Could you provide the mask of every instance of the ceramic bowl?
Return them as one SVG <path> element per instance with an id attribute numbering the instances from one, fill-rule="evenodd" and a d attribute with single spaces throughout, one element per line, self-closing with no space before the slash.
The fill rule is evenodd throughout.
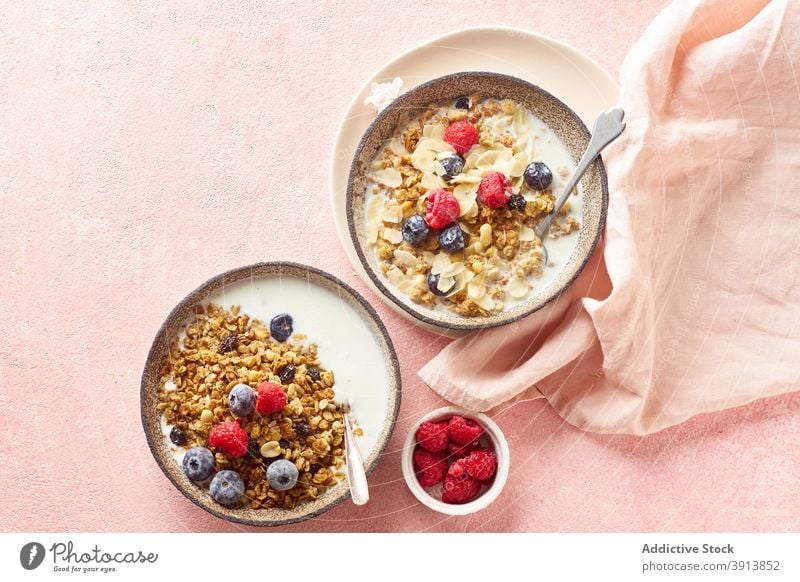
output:
<path id="1" fill-rule="evenodd" d="M 499 426 L 485 414 L 472 412 L 456 406 L 450 406 L 437 409 L 427 414 L 411 427 L 404 444 L 402 459 L 402 472 L 409 489 L 420 502 L 431 509 L 444 514 L 458 516 L 474 513 L 489 506 L 500 494 L 507 480 L 510 463 L 510 456 L 508 444 Z M 418 481 L 413 464 L 413 453 L 416 446 L 416 431 L 422 423 L 428 421 L 436 422 L 448 419 L 456 414 L 473 420 L 484 428 L 484 434 L 480 441 L 484 447 L 493 449 L 497 457 L 498 465 L 495 477 L 474 500 L 464 504 L 451 504 L 440 501 L 443 489 L 441 484 L 429 489 L 423 488 Z"/>
<path id="2" fill-rule="evenodd" d="M 241 312 L 267 323 L 277 313 L 289 312 L 294 318 L 294 332 L 308 334 L 308 342 L 317 343 L 322 366 L 334 372 L 336 399 L 340 402 L 351 401 L 352 416 L 365 433 L 357 439 L 368 475 L 374 470 L 394 428 L 400 404 L 400 373 L 396 353 L 386 329 L 373 309 L 357 292 L 333 276 L 317 269 L 294 263 L 272 262 L 238 268 L 214 277 L 193 291 L 174 308 L 157 333 L 147 359 L 141 383 L 141 416 L 148 444 L 157 463 L 169 480 L 192 502 L 220 518 L 249 525 L 264 526 L 287 525 L 319 515 L 350 497 L 346 478 L 315 500 L 301 503 L 295 509 L 242 507 L 227 508 L 215 502 L 206 488 L 191 481 L 183 473 L 176 457 L 183 451 L 168 441 L 161 422 L 162 414 L 156 408 L 170 346 L 180 339 L 182 331 L 194 317 L 196 306 L 214 302 L 228 308 L 236 304 L 241 305 Z"/>
<path id="3" fill-rule="evenodd" d="M 390 140 L 403 115 L 416 109 L 423 110 L 431 103 L 443 103 L 455 100 L 458 96 L 477 92 L 485 98 L 511 99 L 527 107 L 552 130 L 566 146 L 575 164 L 579 161 L 589 142 L 590 133 L 579 117 L 564 103 L 543 89 L 519 78 L 490 72 L 464 72 L 441 77 L 420 85 L 402 95 L 383 110 L 369 127 L 358 145 L 351 165 L 346 201 L 349 233 L 360 262 L 377 289 L 399 307 L 424 323 L 446 329 L 467 331 L 503 325 L 517 320 L 538 310 L 560 295 L 578 276 L 588 261 L 603 231 L 608 201 L 607 179 L 603 163 L 599 157 L 589 168 L 580 182 L 584 198 L 582 216 L 578 217 L 580 225 L 575 246 L 562 268 L 549 283 L 537 290 L 526 300 L 495 314 L 475 317 L 466 317 L 442 308 L 434 309 L 415 303 L 391 284 L 382 273 L 373 247 L 369 245 L 366 234 L 365 198 L 367 194 L 369 166 L 374 157 Z"/>

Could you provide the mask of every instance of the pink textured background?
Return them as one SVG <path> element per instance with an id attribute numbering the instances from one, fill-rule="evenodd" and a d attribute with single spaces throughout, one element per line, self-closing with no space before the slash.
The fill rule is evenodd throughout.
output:
<path id="1" fill-rule="evenodd" d="M 427 2 L 412 10 L 399 3 L 338 2 L 328 13 L 308 3 L 173 7 L 149 0 L 135 8 L 124 2 L 71 3 L 61 7 L 13 2 L 0 4 L 0 267 L 4 276 L 0 309 L 0 482 L 6 484 L 0 509 L 0 530 L 223 531 L 246 529 L 215 519 L 190 503 L 161 475 L 145 444 L 138 412 L 138 381 L 151 338 L 167 313 L 187 292 L 212 275 L 238 265 L 287 258 L 327 269 L 361 290 L 384 317 L 399 352 L 405 381 L 400 419 L 388 452 L 371 480 L 373 502 L 361 509 L 346 503 L 320 518 L 288 530 L 418 531 L 798 530 L 800 503 L 795 494 L 799 463 L 800 395 L 788 395 L 693 421 L 647 438 L 590 435 L 566 425 L 543 401 L 512 403 L 494 415 L 512 443 L 513 468 L 506 490 L 491 508 L 475 517 L 446 519 L 419 506 L 402 482 L 398 449 L 409 425 L 422 413 L 442 403 L 414 374 L 444 342 L 391 313 L 357 278 L 339 246 L 329 211 L 326 168 L 337 124 L 350 99 L 370 73 L 399 52 L 454 28 L 487 23 L 524 26 L 570 43 L 616 74 L 625 52 L 665 1 L 659 0 L 496 2 Z"/>

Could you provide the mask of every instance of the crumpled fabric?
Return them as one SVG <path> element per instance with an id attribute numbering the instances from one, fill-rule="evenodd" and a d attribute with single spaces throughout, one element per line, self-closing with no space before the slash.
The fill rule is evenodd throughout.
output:
<path id="1" fill-rule="evenodd" d="M 649 434 L 696 416 L 797 389 L 800 377 L 800 277 L 796 259 L 800 241 L 800 3 L 795 0 L 677 0 L 654 20 L 628 54 L 620 72 L 620 104 L 626 112 L 626 132 L 602 154 L 608 170 L 610 198 L 605 238 L 579 279 L 555 303 L 515 324 L 481 332 L 454 341 L 418 372 L 422 379 L 448 401 L 476 410 L 488 410 L 515 397 L 543 396 L 564 419 L 583 430 L 605 433 Z"/>

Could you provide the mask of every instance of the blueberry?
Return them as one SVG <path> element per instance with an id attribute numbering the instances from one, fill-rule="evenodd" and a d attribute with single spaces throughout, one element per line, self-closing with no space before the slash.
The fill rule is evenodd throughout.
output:
<path id="1" fill-rule="evenodd" d="M 271 464 L 267 470 L 267 478 L 271 488 L 278 491 L 285 491 L 294 487 L 296 483 L 299 475 L 298 470 L 294 463 L 285 459 L 279 459 Z"/>
<path id="2" fill-rule="evenodd" d="M 468 96 L 464 95 L 459 97 L 455 100 L 454 107 L 458 109 L 469 110 L 471 106 L 471 102 Z"/>
<path id="3" fill-rule="evenodd" d="M 291 316 L 285 313 L 275 316 L 270 323 L 270 333 L 275 340 L 279 342 L 284 342 L 291 336 L 293 329 L 293 320 Z"/>
<path id="4" fill-rule="evenodd" d="M 188 478 L 194 481 L 202 481 L 211 476 L 215 466 L 215 456 L 208 448 L 196 446 L 188 450 L 185 454 L 183 459 L 182 466 L 184 472 Z"/>
<path id="5" fill-rule="evenodd" d="M 418 247 L 424 243 L 430 231 L 428 226 L 423 217 L 418 215 L 412 215 L 403 222 L 401 229 L 404 241 L 413 247 Z"/>
<path id="6" fill-rule="evenodd" d="M 522 212 L 526 209 L 526 200 L 521 194 L 515 194 L 510 197 L 508 202 L 508 206 L 513 209 Z"/>
<path id="7" fill-rule="evenodd" d="M 441 231 L 439 235 L 439 243 L 442 249 L 449 253 L 453 253 L 461 250 L 465 247 L 466 239 L 465 234 L 457 224 L 454 224 Z"/>
<path id="8" fill-rule="evenodd" d="M 438 284 L 441 276 L 429 273 L 427 280 L 428 287 L 431 292 L 435 295 L 440 296 L 444 296 L 452 290 L 455 285 L 455 280 L 451 287 L 445 291 L 440 291 L 438 288 Z"/>
<path id="9" fill-rule="evenodd" d="M 241 417 L 249 415 L 255 409 L 256 394 L 254 390 L 249 386 L 245 384 L 236 384 L 231 390 L 228 396 L 228 404 L 229 408 L 234 415 Z"/>
<path id="10" fill-rule="evenodd" d="M 306 437 L 311 435 L 313 433 L 313 429 L 306 423 L 302 421 L 294 423 L 294 429 L 297 434 L 302 437 Z"/>
<path id="11" fill-rule="evenodd" d="M 318 368 L 316 367 L 312 367 L 307 369 L 307 374 L 311 379 L 314 382 L 319 382 L 321 378 L 320 372 Z"/>
<path id="12" fill-rule="evenodd" d="M 526 183 L 532 188 L 536 190 L 542 191 L 548 188 L 552 181 L 552 173 L 549 167 L 545 164 L 541 162 L 531 162 L 526 168 L 523 175 Z"/>
<path id="13" fill-rule="evenodd" d="M 187 439 L 185 432 L 181 428 L 177 426 L 173 426 L 169 433 L 169 437 L 171 441 L 176 445 L 181 446 L 185 444 Z"/>
<path id="14" fill-rule="evenodd" d="M 223 470 L 216 474 L 210 483 L 209 490 L 212 497 L 220 504 L 227 507 L 236 506 L 244 494 L 245 489 L 245 485 L 241 477 L 237 472 L 229 470 Z"/>
<path id="15" fill-rule="evenodd" d="M 281 384 L 285 384 L 294 380 L 294 375 L 297 370 L 292 364 L 286 364 L 283 368 L 278 374 L 278 376 L 281 380 Z"/>
<path id="16" fill-rule="evenodd" d="M 457 154 L 453 154 L 440 162 L 444 172 L 444 176 L 445 180 L 449 180 L 460 174 L 463 170 L 465 162 L 463 158 Z"/>
<path id="17" fill-rule="evenodd" d="M 236 333 L 231 333 L 224 338 L 219 344 L 218 348 L 218 352 L 221 354 L 234 350 L 238 347 L 238 338 Z"/>

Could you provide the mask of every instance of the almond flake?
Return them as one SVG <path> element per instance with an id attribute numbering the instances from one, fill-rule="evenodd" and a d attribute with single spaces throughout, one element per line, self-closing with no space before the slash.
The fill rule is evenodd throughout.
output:
<path id="1" fill-rule="evenodd" d="M 443 252 L 439 252 L 435 257 L 432 266 L 431 273 L 435 275 L 439 275 L 451 266 L 451 261 L 449 255 Z"/>
<path id="2" fill-rule="evenodd" d="M 443 124 L 439 123 L 434 124 L 427 124 L 423 127 L 423 131 L 422 133 L 423 137 L 430 138 L 438 141 L 442 141 L 445 129 Z"/>
<path id="3" fill-rule="evenodd" d="M 423 189 L 430 190 L 444 188 L 446 185 L 442 178 L 432 173 L 424 173 L 420 185 Z"/>
<path id="4" fill-rule="evenodd" d="M 383 200 L 381 196 L 375 194 L 369 201 L 367 205 L 367 218 L 365 228 L 365 232 L 368 243 L 373 244 L 377 241 L 379 220 L 380 214 L 383 207 Z"/>
<path id="5" fill-rule="evenodd" d="M 379 183 L 387 187 L 394 188 L 399 187 L 402 183 L 402 176 L 396 168 L 391 167 L 376 171 L 372 173 L 372 178 Z"/>
<path id="6" fill-rule="evenodd" d="M 395 266 L 390 269 L 386 274 L 391 283 L 400 291 L 403 293 L 407 293 L 412 286 L 413 282 L 413 279 L 408 277 L 402 270 Z"/>
<path id="7" fill-rule="evenodd" d="M 435 153 L 431 150 L 420 148 L 419 144 L 411 156 L 412 165 L 420 171 L 431 173 L 435 171 L 438 164 L 435 157 Z"/>
<path id="8" fill-rule="evenodd" d="M 519 277 L 515 277 L 510 280 L 507 288 L 510 295 L 516 299 L 522 299 L 530 292 L 531 287 L 528 281 Z"/>
<path id="9" fill-rule="evenodd" d="M 501 270 L 507 269 L 507 263 L 500 256 L 496 255 L 491 257 L 489 261 L 493 266 Z"/>
<path id="10" fill-rule="evenodd" d="M 473 279 L 467 286 L 467 294 L 469 298 L 473 300 L 477 300 L 483 297 L 486 293 L 486 286 L 482 278 L 479 280 Z"/>
<path id="11" fill-rule="evenodd" d="M 460 184 L 469 185 L 476 189 L 481 180 L 481 176 L 469 173 L 463 173 L 451 179 L 451 183 Z"/>
<path id="12" fill-rule="evenodd" d="M 456 277 L 456 284 L 454 288 L 448 293 L 448 297 L 452 296 L 462 291 L 469 283 L 475 276 L 473 272 L 469 270 L 465 270 Z"/>
<path id="13" fill-rule="evenodd" d="M 459 217 L 468 218 L 472 218 L 477 215 L 478 209 L 475 195 L 473 193 L 473 196 L 468 198 L 463 199 L 458 201 L 460 209 Z"/>
<path id="14" fill-rule="evenodd" d="M 522 176 L 523 173 L 528 164 L 528 158 L 525 152 L 521 151 L 514 155 L 509 166 L 508 171 L 508 175 L 511 177 L 517 177 Z"/>
<path id="15" fill-rule="evenodd" d="M 460 201 L 469 198 L 467 197 L 474 199 L 477 192 L 477 183 L 471 184 L 462 183 L 454 187 L 453 194 L 456 199 Z"/>
<path id="16" fill-rule="evenodd" d="M 512 124 L 514 130 L 517 135 L 526 135 L 529 131 L 529 124 L 530 118 L 527 110 L 523 107 L 518 107 L 514 113 Z"/>
<path id="17" fill-rule="evenodd" d="M 381 215 L 382 221 L 392 223 L 397 223 L 401 222 L 403 217 L 403 211 L 399 206 L 395 205 L 384 209 Z"/>
<path id="18" fill-rule="evenodd" d="M 456 276 L 464 271 L 466 267 L 463 262 L 455 262 L 457 263 L 452 263 L 440 273 L 441 276 L 452 277 Z"/>
<path id="19" fill-rule="evenodd" d="M 494 301 L 489 294 L 484 294 L 481 298 L 476 300 L 474 298 L 473 301 L 474 303 L 486 311 L 490 311 L 494 310 L 495 304 L 494 306 Z"/>
<path id="20" fill-rule="evenodd" d="M 440 276 L 437 284 L 437 288 L 440 292 L 445 293 L 452 288 L 456 281 L 454 277 Z"/>
<path id="21" fill-rule="evenodd" d="M 408 153 L 402 141 L 399 137 L 394 137 L 390 142 L 388 147 L 394 154 L 399 155 L 404 155 Z"/>
<path id="22" fill-rule="evenodd" d="M 419 260 L 411 253 L 408 251 L 400 249 L 396 249 L 394 252 L 394 256 L 396 260 L 405 266 L 411 267 L 415 267 L 419 264 Z"/>
<path id="23" fill-rule="evenodd" d="M 536 236 L 534 230 L 526 226 L 521 226 L 518 237 L 520 241 L 524 242 L 528 241 L 532 241 L 536 240 Z"/>
<path id="24" fill-rule="evenodd" d="M 484 271 L 487 281 L 496 281 L 501 278 L 502 275 L 501 270 L 496 267 L 492 267 Z"/>
<path id="25" fill-rule="evenodd" d="M 402 240 L 402 233 L 398 230 L 390 228 L 385 228 L 383 232 L 383 238 L 389 242 L 395 244 L 399 244 Z"/>

